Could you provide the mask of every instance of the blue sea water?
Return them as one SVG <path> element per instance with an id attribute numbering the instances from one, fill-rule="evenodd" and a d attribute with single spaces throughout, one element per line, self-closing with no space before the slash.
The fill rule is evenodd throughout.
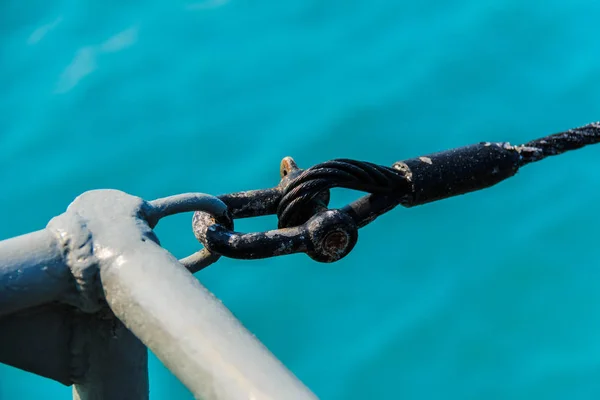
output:
<path id="1" fill-rule="evenodd" d="M 278 162 L 291 154 L 303 168 L 336 157 L 355 158 L 388 165 L 398 160 L 481 141 L 522 142 L 600 119 L 600 2 L 593 0 L 336 1 L 294 0 L 261 3 L 242 0 L 110 1 L 4 1 L 0 5 L 0 240 L 38 229 L 63 210 L 75 196 L 89 189 L 115 188 L 149 199 L 193 190 L 213 194 L 274 186 L 278 180 Z M 225 260 L 196 275 L 321 399 L 600 399 L 600 254 L 599 249 L 600 147 L 592 147 L 529 166 L 514 178 L 491 189 L 412 209 L 397 209 L 362 230 L 356 249 L 336 264 L 317 264 L 302 254 L 254 262 Z M 0 399 L 66 399 L 72 389 L 6 366 L 0 366 Z M 199 249 L 190 229 L 190 214 L 163 220 L 157 231 L 163 245 L 180 258 Z M 191 399 L 190 393 L 154 357 L 150 359 L 151 399 Z M 238 222 L 240 230 L 262 230 L 276 225 L 273 217 Z M 334 192 L 334 206 L 356 198 L 355 192 Z"/>

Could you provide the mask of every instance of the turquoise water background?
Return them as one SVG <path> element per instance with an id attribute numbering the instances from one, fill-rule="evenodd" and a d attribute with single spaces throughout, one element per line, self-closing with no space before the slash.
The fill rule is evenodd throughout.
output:
<path id="1" fill-rule="evenodd" d="M 176 1 L 0 1 L 0 239 L 40 229 L 84 190 L 113 187 L 149 199 L 193 190 L 214 194 L 274 186 L 278 181 L 278 163 L 289 154 L 303 167 L 340 156 L 388 165 L 398 160 L 481 141 L 523 142 L 600 119 L 600 1 L 588 0 L 339 1 L 295 0 L 260 2 L 238 0 Z M 358 245 L 348 257 L 335 264 L 317 264 L 303 254 L 254 262 L 225 260 L 196 275 L 301 379 L 322 399 L 600 399 L 600 255 L 599 248 L 600 147 L 592 147 L 529 166 L 514 178 L 488 190 L 412 209 L 398 208 L 361 231 Z M 72 389 L 6 366 L 0 366 L 0 399 L 67 399 Z M 190 214 L 167 219 L 156 229 L 163 245 L 180 258 L 200 248 L 190 231 Z M 191 399 L 191 395 L 154 357 L 150 357 L 151 399 Z M 276 226 L 274 217 L 238 222 L 239 230 L 261 230 Z M 356 198 L 354 192 L 334 192 L 334 206 Z"/>

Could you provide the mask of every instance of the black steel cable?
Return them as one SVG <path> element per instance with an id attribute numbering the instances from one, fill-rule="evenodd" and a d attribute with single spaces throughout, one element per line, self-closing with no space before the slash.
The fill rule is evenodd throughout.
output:
<path id="1" fill-rule="evenodd" d="M 290 182 L 284 191 L 277 210 L 280 228 L 294 226 L 307 222 L 298 217 L 307 214 L 301 212 L 318 194 L 336 187 L 352 189 L 374 194 L 387 196 L 390 203 L 401 203 L 406 206 L 413 206 L 489 187 L 515 174 L 520 167 L 567 151 L 579 149 L 587 145 L 600 142 L 600 123 L 597 122 L 532 141 L 520 146 L 514 146 L 507 143 L 482 143 L 397 163 L 392 168 L 367 162 L 345 159 L 338 159 L 316 165 L 304 171 Z"/>
<path id="2" fill-rule="evenodd" d="M 575 150 L 591 144 L 595 144 L 600 142 L 600 122 L 595 122 L 581 127 L 568 130 L 568 131 L 552 135 L 539 139 L 531 141 L 521 146 L 517 146 L 517 150 L 521 153 L 521 166 L 538 161 L 550 156 L 559 155 L 571 150 Z"/>
<path id="3" fill-rule="evenodd" d="M 254 259 L 301 252 L 305 252 L 317 261 L 328 262 L 336 261 L 347 254 L 356 242 L 357 230 L 397 206 L 412 207 L 491 187 L 515 175 L 522 166 L 592 144 L 600 143 L 600 123 L 597 122 L 515 146 L 504 142 L 483 142 L 397 162 L 392 167 L 382 166 L 368 162 L 345 159 L 338 159 L 319 164 L 305 170 L 298 169 L 291 157 L 282 161 L 280 184 L 275 188 L 226 194 L 218 197 L 226 206 L 230 218 L 242 218 L 277 213 L 281 230 L 245 234 L 233 231 L 233 225 L 205 212 L 196 212 L 193 219 L 194 233 L 206 249 L 180 261 L 194 271 L 214 262 L 220 255 L 236 258 Z M 199 200 L 196 195 L 188 195 L 184 198 L 151 201 L 147 216 L 152 227 L 164 216 L 193 209 Z M 336 187 L 346 188 L 370 193 L 337 210 L 328 210 L 329 190 Z"/>

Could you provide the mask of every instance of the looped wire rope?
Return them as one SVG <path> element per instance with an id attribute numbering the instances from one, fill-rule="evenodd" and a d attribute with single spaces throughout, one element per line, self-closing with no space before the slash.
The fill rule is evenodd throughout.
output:
<path id="1" fill-rule="evenodd" d="M 410 182 L 402 171 L 390 167 L 378 165 L 368 162 L 345 159 L 338 159 L 315 165 L 307 169 L 289 183 L 284 192 L 277 210 L 279 222 L 279 228 L 283 228 L 297 225 L 306 221 L 298 221 L 295 217 L 300 214 L 300 210 L 308 205 L 319 193 L 335 187 L 351 189 L 371 193 L 386 194 L 403 193 L 409 189 Z"/>

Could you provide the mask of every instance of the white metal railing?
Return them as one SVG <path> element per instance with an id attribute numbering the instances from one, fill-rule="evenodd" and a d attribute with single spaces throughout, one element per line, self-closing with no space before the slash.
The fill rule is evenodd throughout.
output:
<path id="1" fill-rule="evenodd" d="M 0 317 L 0 361 L 74 386 L 74 399 L 148 399 L 147 345 L 198 399 L 316 399 L 314 395 L 288 370 L 175 258 L 158 244 L 148 222 L 176 212 L 196 210 L 222 214 L 227 207 L 215 197 L 204 195 L 179 196 L 157 203 L 162 207 L 155 207 L 139 198 L 115 190 L 100 190 L 85 193 L 74 201 L 65 213 L 51 221 L 45 229 L 0 242 Z"/>

